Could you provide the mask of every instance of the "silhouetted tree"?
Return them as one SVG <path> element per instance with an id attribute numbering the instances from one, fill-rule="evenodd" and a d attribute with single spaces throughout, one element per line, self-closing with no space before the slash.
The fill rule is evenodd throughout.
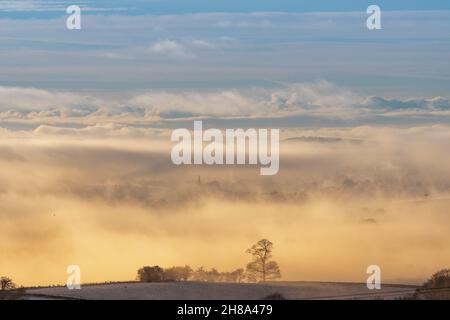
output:
<path id="1" fill-rule="evenodd" d="M 138 274 L 137 277 L 139 281 L 148 282 L 157 282 L 164 281 L 164 271 L 161 267 L 157 266 L 149 267 L 151 266 L 146 266 L 138 270 Z"/>
<path id="2" fill-rule="evenodd" d="M 208 271 L 205 271 L 203 267 L 199 267 L 193 274 L 193 280 L 196 281 L 208 281 L 207 272 Z"/>
<path id="3" fill-rule="evenodd" d="M 181 281 L 188 281 L 192 276 L 193 272 L 192 268 L 188 265 L 183 266 L 185 267 L 179 267 L 178 271 L 180 276 Z"/>
<path id="4" fill-rule="evenodd" d="M 214 282 L 225 281 L 224 278 L 224 273 L 220 273 L 217 269 L 213 268 L 209 271 L 204 269 L 203 267 L 199 267 L 193 274 L 192 279 L 195 281 L 210 282 Z"/>
<path id="5" fill-rule="evenodd" d="M 244 269 L 240 268 L 230 273 L 231 282 L 235 282 L 239 283 L 243 282 L 245 278 L 245 274 Z"/>
<path id="6" fill-rule="evenodd" d="M 11 278 L 5 277 L 1 277 L 0 280 L 0 290 L 3 291 L 15 289 L 16 286 L 15 285 Z"/>
<path id="7" fill-rule="evenodd" d="M 213 268 L 209 271 L 207 271 L 207 281 L 210 282 L 216 282 L 220 281 L 221 275 L 217 269 Z"/>
<path id="8" fill-rule="evenodd" d="M 175 267 L 171 267 L 173 268 L 164 269 L 163 272 L 163 280 L 166 281 L 180 281 L 179 273 L 177 271 Z"/>
<path id="9" fill-rule="evenodd" d="M 192 271 L 191 267 L 186 265 L 187 266 L 181 267 L 174 267 L 167 269 L 164 270 L 164 280 L 167 281 L 187 281 L 192 275 Z"/>
<path id="10" fill-rule="evenodd" d="M 276 261 L 271 261 L 273 248 L 273 243 L 266 239 L 262 239 L 246 251 L 247 253 L 251 254 L 253 259 L 246 267 L 247 277 L 249 281 L 255 282 L 261 279 L 263 281 L 280 278 L 281 274 L 280 269 Z"/>

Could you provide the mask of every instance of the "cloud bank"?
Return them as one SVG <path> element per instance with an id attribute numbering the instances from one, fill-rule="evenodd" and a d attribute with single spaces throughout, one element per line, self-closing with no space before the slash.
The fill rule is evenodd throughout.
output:
<path id="1" fill-rule="evenodd" d="M 81 94 L 65 92 L 54 92 L 40 89 L 9 87 L 0 87 L 0 121 L 12 123 L 27 123 L 37 125 L 63 125 L 69 123 L 81 125 L 93 125 L 111 123 L 133 126 L 140 125 L 154 125 L 160 123 L 187 121 L 198 118 L 209 119 L 222 119 L 231 121 L 239 119 L 266 119 L 269 124 L 271 119 L 294 119 L 290 126 L 295 125 L 295 119 L 308 118 L 313 119 L 320 124 L 320 121 L 340 121 L 351 120 L 369 124 L 375 119 L 388 119 L 394 123 L 407 123 L 418 119 L 447 122 L 450 115 L 450 99 L 440 97 L 420 98 L 393 98 L 364 96 L 325 81 L 287 85 L 277 89 L 256 88 L 245 90 L 195 91 L 154 91 L 131 93 L 119 99 L 92 94 Z"/>

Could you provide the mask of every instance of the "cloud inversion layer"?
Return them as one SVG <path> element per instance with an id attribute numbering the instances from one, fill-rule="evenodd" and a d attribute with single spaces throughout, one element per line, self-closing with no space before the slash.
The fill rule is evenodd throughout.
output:
<path id="1" fill-rule="evenodd" d="M 231 119 L 269 119 L 298 117 L 313 118 L 320 123 L 321 120 L 333 121 L 358 120 L 370 124 L 371 120 L 383 118 L 395 122 L 402 123 L 417 119 L 437 119 L 448 122 L 450 114 L 450 99 L 441 97 L 396 99 L 392 98 L 363 96 L 325 81 L 313 83 L 304 83 L 286 86 L 279 89 L 269 89 L 257 88 L 245 90 L 198 91 L 154 91 L 130 94 L 128 98 L 113 99 L 96 95 L 46 91 L 41 89 L 6 87 L 0 87 L 0 121 L 40 124 L 53 124 L 76 123 L 82 125 L 93 125 L 101 123 L 119 123 L 130 125 L 154 124 L 166 121 L 188 121 L 196 118 Z M 291 125 L 295 125 L 295 120 Z"/>

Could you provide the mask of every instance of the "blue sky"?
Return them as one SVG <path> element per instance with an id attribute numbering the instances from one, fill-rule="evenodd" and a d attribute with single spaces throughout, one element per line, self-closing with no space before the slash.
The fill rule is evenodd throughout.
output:
<path id="1" fill-rule="evenodd" d="M 193 89 L 206 89 L 262 87 L 278 87 L 290 84 L 325 80 L 369 95 L 406 96 L 448 96 L 450 84 L 450 1 L 274 1 L 270 0 L 248 1 L 205 1 L 183 0 L 145 1 L 95 1 L 85 0 L 77 2 L 84 8 L 82 15 L 82 31 L 70 31 L 65 28 L 65 7 L 75 1 L 13 1 L 1 0 L 0 5 L 0 86 L 30 87 L 76 91 L 109 91 Z M 373 3 L 381 5 L 383 30 L 368 31 L 366 27 L 366 6 Z"/>
<path id="2" fill-rule="evenodd" d="M 6 17 L 29 18 L 38 16 L 43 17 L 54 17 L 62 14 L 60 8 L 69 4 L 79 4 L 85 7 L 95 8 L 106 14 L 116 14 L 120 12 L 127 12 L 127 14 L 173 14 L 203 12 L 253 12 L 257 11 L 312 12 L 360 11 L 372 4 L 380 5 L 386 10 L 450 10 L 450 5 L 449 1 L 435 0 L 424 1 L 420 0 L 379 0 L 375 1 L 359 0 L 330 0 L 326 1 L 308 0 L 195 0 L 132 0 L 128 1 L 106 0 L 81 0 L 77 1 L 69 0 L 1 0 L 0 9 Z"/>

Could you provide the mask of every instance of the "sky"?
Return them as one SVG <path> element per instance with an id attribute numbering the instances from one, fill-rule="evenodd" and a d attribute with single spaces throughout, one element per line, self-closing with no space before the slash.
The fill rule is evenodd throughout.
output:
<path id="1" fill-rule="evenodd" d="M 145 264 L 206 266 L 230 271 L 249 262 L 244 250 L 263 236 L 274 241 L 284 280 L 366 281 L 366 266 L 378 262 L 387 278 L 420 281 L 448 264 L 450 172 L 448 167 L 450 133 L 450 1 L 362 1 L 250 0 L 78 1 L 0 1 L 0 272 L 25 285 L 64 283 L 67 264 L 82 264 L 85 281 L 133 280 L 137 269 Z M 193 120 L 204 120 L 204 127 L 229 128 L 281 128 L 280 174 L 262 179 L 254 167 L 174 167 L 170 160 L 170 137 L 173 127 L 192 128 Z M 67 5 L 78 4 L 82 7 L 81 30 L 66 29 Z M 382 30 L 367 30 L 367 5 L 380 5 Z"/>
<path id="2" fill-rule="evenodd" d="M 275 124 L 279 126 L 390 124 L 398 125 L 448 123 L 450 76 L 450 12 L 443 1 L 380 1 L 382 30 L 368 30 L 366 5 L 359 1 L 322 1 L 248 1 L 243 4 L 233 1 L 133 1 L 129 2 L 99 1 L 82 1 L 81 30 L 67 30 L 66 1 L 0 1 L 0 92 L 3 103 L 0 107 L 0 117 L 6 128 L 36 128 L 39 124 L 90 125 L 102 116 L 102 121 L 116 121 L 120 114 L 127 125 L 153 125 L 170 126 L 183 120 L 190 121 L 192 117 L 208 117 L 213 125 L 224 126 L 232 119 L 234 124 L 251 125 Z"/>
<path id="3" fill-rule="evenodd" d="M 423 95 L 428 96 L 447 96 L 450 85 L 450 65 L 448 57 L 450 50 L 450 18 L 449 3 L 442 1 L 378 1 L 382 11 L 382 30 L 367 30 L 366 25 L 366 4 L 361 1 L 132 1 L 123 2 L 113 1 L 80 1 L 82 9 L 82 30 L 66 30 L 65 25 L 65 8 L 71 3 L 64 1 L 1 1 L 0 3 L 0 68 L 0 85 L 74 91 L 127 91 L 151 89 L 212 89 L 258 87 L 279 87 L 288 84 L 324 80 L 352 88 L 369 95 L 385 95 L 399 97 Z"/>
<path id="4" fill-rule="evenodd" d="M 237 12 L 244 13 L 260 11 L 283 12 L 309 12 L 360 11 L 372 4 L 380 5 L 387 10 L 450 10 L 450 4 L 444 1 L 436 0 L 425 1 L 417 0 L 408 1 L 402 0 L 393 1 L 385 0 L 372 1 L 362 0 L 344 0 L 338 1 L 322 0 L 318 1 L 308 0 L 249 0 L 245 1 L 231 0 L 217 0 L 213 1 L 203 0 L 133 0 L 129 1 L 107 0 L 83 0 L 79 1 L 61 0 L 42 0 L 38 1 L 32 0 L 2 0 L 0 6 L 2 11 L 9 12 L 8 15 L 23 18 L 29 18 L 39 15 L 61 15 L 60 10 L 70 4 L 78 4 L 95 12 L 103 11 L 109 14 L 115 14 L 118 10 L 132 14 L 177 14 L 207 12 Z"/>

